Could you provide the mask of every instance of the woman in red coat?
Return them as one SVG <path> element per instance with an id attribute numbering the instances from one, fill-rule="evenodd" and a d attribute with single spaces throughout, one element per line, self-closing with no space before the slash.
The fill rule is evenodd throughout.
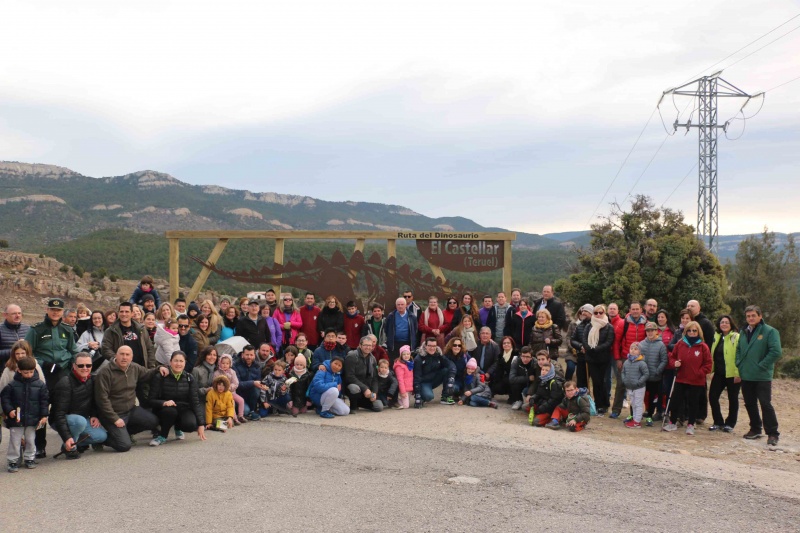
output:
<path id="1" fill-rule="evenodd" d="M 707 376 L 712 370 L 712 359 L 709 348 L 704 342 L 702 330 L 697 322 L 691 321 L 685 325 L 683 338 L 676 343 L 673 350 L 669 355 L 669 359 L 676 369 L 676 379 L 670 407 L 670 423 L 664 426 L 664 431 L 675 431 L 678 414 L 682 413 L 686 404 L 688 411 L 688 422 L 686 430 L 686 435 L 694 435 L 694 428 L 701 398 L 705 393 L 705 388 Z"/>

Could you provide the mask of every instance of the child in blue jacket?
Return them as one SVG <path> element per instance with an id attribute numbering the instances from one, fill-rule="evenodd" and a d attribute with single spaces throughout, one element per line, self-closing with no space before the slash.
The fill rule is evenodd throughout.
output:
<path id="1" fill-rule="evenodd" d="M 328 361 L 324 361 L 322 365 L 315 375 L 308 390 L 308 396 L 316 408 L 316 412 L 323 418 L 332 418 L 335 416 L 344 416 L 349 414 L 350 410 L 349 408 L 340 397 L 342 380 L 341 375 L 343 360 L 339 357 L 335 357 Z"/>

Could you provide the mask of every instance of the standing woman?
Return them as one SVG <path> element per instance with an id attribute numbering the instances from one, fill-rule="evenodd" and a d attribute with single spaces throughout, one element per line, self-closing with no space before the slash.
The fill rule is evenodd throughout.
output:
<path id="1" fill-rule="evenodd" d="M 475 328 L 473 318 L 469 315 L 464 315 L 461 320 L 461 323 L 455 328 L 451 332 L 445 339 L 446 342 L 454 338 L 462 339 L 463 349 L 468 352 L 477 348 L 478 333 Z"/>
<path id="2" fill-rule="evenodd" d="M 546 309 L 540 309 L 536 314 L 536 320 L 531 331 L 529 343 L 534 354 L 541 350 L 545 350 L 549 353 L 551 360 L 557 360 L 559 353 L 559 347 L 562 343 L 562 338 L 559 329 L 553 322 L 550 312 Z"/>
<path id="3" fill-rule="evenodd" d="M 222 327 L 220 331 L 220 342 L 229 339 L 235 335 L 235 330 L 239 315 L 239 311 L 237 307 L 232 305 L 226 309 L 224 313 Z"/>
<path id="4" fill-rule="evenodd" d="M 284 335 L 282 325 L 278 320 L 271 316 L 272 312 L 271 307 L 267 304 L 260 307 L 259 313 L 266 323 L 270 333 L 270 338 L 269 343 L 275 353 L 279 353 L 280 348 L 283 343 L 283 339 Z"/>
<path id="5" fill-rule="evenodd" d="M 570 344 L 575 350 L 575 355 L 576 361 L 571 365 L 569 361 L 567 363 L 566 380 L 570 381 L 574 372 L 576 376 L 577 385 L 579 388 L 584 387 L 588 387 L 588 380 L 585 355 L 585 349 L 583 345 L 584 331 L 590 324 L 594 310 L 594 306 L 590 304 L 585 304 L 580 309 L 580 321 L 576 326 L 573 336 L 570 339 Z"/>
<path id="6" fill-rule="evenodd" d="M 531 333 L 535 319 L 530 307 L 527 299 L 521 299 L 519 303 L 517 312 L 512 314 L 509 326 L 509 333 L 513 340 L 516 347 L 520 348 L 530 343 L 531 337 Z"/>
<path id="7" fill-rule="evenodd" d="M 95 311 L 90 315 L 91 327 L 84 332 L 78 340 L 77 347 L 79 351 L 90 352 L 95 371 L 99 367 L 103 360 L 100 348 L 102 344 L 103 337 L 106 326 L 105 317 L 102 311 Z"/>
<path id="8" fill-rule="evenodd" d="M 675 369 L 672 358 L 670 358 L 662 376 L 662 387 L 663 407 L 665 407 L 670 395 L 675 378 Z M 676 344 L 683 336 L 684 327 L 691 321 L 691 313 L 686 309 L 682 309 L 679 313 L 679 326 L 674 330 L 672 338 L 667 345 L 668 355 L 672 353 Z M 682 413 L 680 418 L 683 418 Z"/>
<path id="9" fill-rule="evenodd" d="M 442 310 L 445 324 L 441 331 L 446 335 L 458 324 L 460 324 L 461 317 L 461 313 L 458 307 L 458 303 L 456 299 L 448 296 L 446 305 Z"/>
<path id="10" fill-rule="evenodd" d="M 150 446 L 158 446 L 166 442 L 170 429 L 174 426 L 176 440 L 183 440 L 185 431 L 197 431 L 200 440 L 207 440 L 204 434 L 205 420 L 205 406 L 200 404 L 198 392 L 197 380 L 185 371 L 186 357 L 182 351 L 176 351 L 171 355 L 169 364 L 170 372 L 166 377 L 157 372 L 150 383 L 149 402 L 159 420 L 160 426 L 159 434 L 150 442 Z"/>
<path id="11" fill-rule="evenodd" d="M 246 316 L 248 313 L 248 308 L 250 299 L 247 296 L 243 297 L 238 300 L 239 316 Z"/>
<path id="12" fill-rule="evenodd" d="M 702 330 L 699 324 L 693 320 L 685 325 L 683 337 L 678 341 L 669 357 L 676 370 L 676 378 L 670 406 L 670 423 L 664 426 L 664 431 L 676 431 L 678 418 L 683 417 L 684 407 L 688 413 L 687 418 L 686 434 L 693 436 L 701 401 L 705 396 L 705 387 L 708 373 L 712 371 L 712 359 L 708 345 L 704 342 Z"/>
<path id="13" fill-rule="evenodd" d="M 167 319 L 173 319 L 177 318 L 174 309 L 170 303 L 165 302 L 158 308 L 155 314 L 157 324 L 163 327 L 164 324 Z"/>
<path id="14" fill-rule="evenodd" d="M 222 319 L 213 303 L 210 299 L 205 299 L 200 305 L 200 314 L 209 317 L 209 329 L 217 339 L 212 344 L 217 342 L 219 338 L 222 325 Z"/>
<path id="15" fill-rule="evenodd" d="M 469 315 L 472 317 L 474 325 L 478 331 L 482 326 L 479 310 L 473 296 L 469 293 L 465 293 L 462 298 L 460 309 L 462 316 Z"/>
<path id="16" fill-rule="evenodd" d="M 739 393 L 741 386 L 741 379 L 735 363 L 736 352 L 739 339 L 738 330 L 730 315 L 723 315 L 717 320 L 715 338 L 711 349 L 714 372 L 709 389 L 709 401 L 712 413 L 713 423 L 708 429 L 712 431 L 721 429 L 725 432 L 732 432 L 736 425 L 738 417 L 739 401 Z M 723 390 L 727 390 L 728 400 L 728 415 L 726 419 L 721 416 L 720 399 Z"/>
<path id="17" fill-rule="evenodd" d="M 613 359 L 612 352 L 615 336 L 613 327 L 609 322 L 605 306 L 601 304 L 594 307 L 590 323 L 584 327 L 582 345 L 590 379 L 592 384 L 592 391 L 596 404 L 598 415 L 605 414 L 610 406 L 609 393 L 606 389 L 606 375 Z"/>
<path id="18" fill-rule="evenodd" d="M 333 294 L 325 298 L 325 304 L 318 317 L 317 326 L 321 339 L 325 337 L 325 332 L 328 328 L 332 328 L 337 332 L 344 331 L 344 315 L 341 303 Z"/>
<path id="19" fill-rule="evenodd" d="M 302 318 L 299 311 L 296 307 L 292 296 L 289 292 L 281 295 L 281 305 L 278 306 L 273 313 L 273 317 L 281 327 L 283 335 L 282 344 L 284 347 L 295 343 L 296 338 L 303 325 Z M 342 325 L 345 323 L 342 318 Z"/>

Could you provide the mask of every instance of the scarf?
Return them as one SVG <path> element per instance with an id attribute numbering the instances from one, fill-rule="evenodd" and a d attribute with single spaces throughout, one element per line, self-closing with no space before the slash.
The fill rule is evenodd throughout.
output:
<path id="1" fill-rule="evenodd" d="M 208 370 L 209 376 L 213 376 L 213 374 L 215 370 L 215 366 L 210 364 L 206 361 L 203 361 L 202 365 Z"/>
<path id="2" fill-rule="evenodd" d="M 694 337 L 683 336 L 682 340 L 690 347 L 698 344 L 704 341 L 699 337 L 700 336 Z"/>
<path id="3" fill-rule="evenodd" d="M 511 360 L 512 356 L 512 351 L 510 350 L 508 351 L 504 351 L 503 354 L 503 358 L 506 363 L 507 363 Z"/>
<path id="4" fill-rule="evenodd" d="M 288 306 L 290 307 L 283 307 L 282 310 L 283 313 L 287 319 L 292 315 L 294 311 L 294 307 L 292 306 Z"/>
<path id="5" fill-rule="evenodd" d="M 462 339 L 464 342 L 467 351 L 471 351 L 478 347 L 474 337 L 475 327 L 471 327 L 469 328 L 464 328 L 462 332 Z"/>
<path id="6" fill-rule="evenodd" d="M 438 308 L 436 310 L 439 321 L 439 328 L 444 327 L 445 322 L 442 310 Z M 429 325 L 430 309 L 426 308 L 423 314 L 424 318 L 424 323 L 426 326 Z"/>
<path id="7" fill-rule="evenodd" d="M 520 315 L 521 315 L 523 319 L 526 318 L 529 313 L 529 311 L 527 310 L 523 311 L 520 311 Z"/>
<path id="8" fill-rule="evenodd" d="M 81 377 L 73 368 L 73 375 L 82 383 L 86 383 L 91 375 L 92 374 L 87 375 L 85 378 Z"/>
<path id="9" fill-rule="evenodd" d="M 293 370 L 294 374 L 299 378 L 306 374 L 307 372 L 307 368 L 302 369 L 302 371 L 298 369 L 295 367 Z"/>
<path id="10" fill-rule="evenodd" d="M 465 377 L 465 389 L 470 389 L 472 384 L 476 381 L 475 380 L 477 373 L 472 373 L 474 374 L 466 374 Z"/>
<path id="11" fill-rule="evenodd" d="M 609 322 L 607 317 L 604 315 L 600 318 L 594 314 L 591 319 L 591 328 L 588 334 L 587 341 L 588 346 L 593 349 L 596 348 L 599 343 L 600 330 L 606 326 L 607 326 Z"/>
<path id="12" fill-rule="evenodd" d="M 555 377 L 555 367 L 551 364 L 550 369 L 546 375 L 542 376 L 541 377 L 541 383 L 545 383 L 551 380 Z"/>
<path id="13" fill-rule="evenodd" d="M 643 355 L 641 354 L 637 355 L 639 356 L 635 356 L 632 354 L 628 354 L 627 359 L 629 360 L 627 361 L 633 362 L 638 361 L 643 359 Z"/>
<path id="14" fill-rule="evenodd" d="M 382 378 L 387 378 L 389 375 L 389 371 L 388 369 L 384 372 L 380 370 L 378 372 L 378 376 Z"/>
<path id="15" fill-rule="evenodd" d="M 537 329 L 545 330 L 550 328 L 554 325 L 553 324 L 552 320 L 548 320 L 547 322 L 543 324 L 539 324 L 538 320 L 533 326 Z"/>
<path id="16" fill-rule="evenodd" d="M 334 340 L 334 342 L 323 341 L 323 348 L 327 351 L 332 351 L 336 348 L 337 344 Z"/>
<path id="17" fill-rule="evenodd" d="M 414 363 L 413 359 L 409 359 L 408 361 L 404 361 L 409 371 L 413 371 L 414 367 Z"/>

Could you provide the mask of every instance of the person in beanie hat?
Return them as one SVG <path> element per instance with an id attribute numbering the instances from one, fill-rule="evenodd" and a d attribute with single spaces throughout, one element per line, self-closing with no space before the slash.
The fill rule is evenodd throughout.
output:
<path id="1" fill-rule="evenodd" d="M 491 388 L 483 381 L 483 377 L 478 371 L 478 364 L 475 358 L 470 358 L 466 365 L 466 373 L 464 381 L 464 392 L 461 398 L 458 402 L 458 405 L 470 405 L 476 407 L 490 407 L 497 409 L 499 405 L 491 400 Z"/>
<path id="2" fill-rule="evenodd" d="M 399 356 L 394 365 L 394 370 L 398 383 L 398 409 L 405 409 L 410 407 L 410 400 L 414 390 L 414 377 L 413 372 L 414 366 L 414 362 L 411 356 L 411 349 L 409 345 L 403 345 L 399 351 Z"/>

